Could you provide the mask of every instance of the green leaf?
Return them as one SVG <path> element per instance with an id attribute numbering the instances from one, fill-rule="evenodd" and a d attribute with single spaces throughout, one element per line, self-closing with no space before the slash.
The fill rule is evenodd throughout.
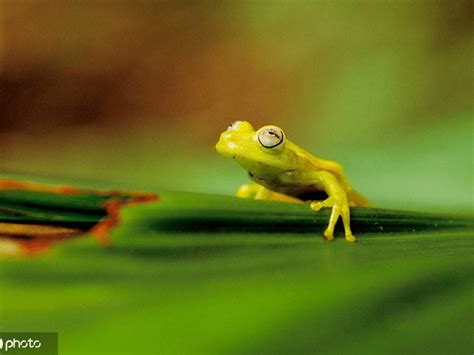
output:
<path id="1" fill-rule="evenodd" d="M 328 211 L 312 212 L 307 205 L 245 200 L 223 196 L 170 192 L 161 192 L 157 202 L 127 205 L 122 209 L 120 224 L 111 232 L 112 245 L 104 248 L 90 235 L 61 242 L 39 257 L 22 259 L 11 258 L 0 261 L 0 324 L 3 330 L 26 330 L 59 331 L 60 351 L 67 354 L 130 353 L 196 354 L 303 353 L 464 353 L 472 351 L 472 279 L 474 275 L 473 252 L 473 217 L 469 216 L 371 209 L 352 209 L 352 224 L 359 243 L 347 243 L 339 231 L 334 242 L 323 241 L 322 234 L 328 220 Z M 59 226 L 75 220 L 81 223 L 99 221 L 105 216 L 104 203 L 110 197 L 86 195 L 26 194 L 0 191 L 0 219 L 7 224 L 14 217 L 25 223 L 38 222 Z"/>

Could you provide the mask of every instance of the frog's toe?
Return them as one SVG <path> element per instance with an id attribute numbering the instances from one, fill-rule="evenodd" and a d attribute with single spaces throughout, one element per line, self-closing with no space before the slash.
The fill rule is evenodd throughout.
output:
<path id="1" fill-rule="evenodd" d="M 347 234 L 345 237 L 345 239 L 349 242 L 356 242 L 357 240 L 357 238 L 353 235 L 351 234 Z"/>
<path id="2" fill-rule="evenodd" d="M 311 209 L 315 211 L 320 211 L 324 206 L 322 202 L 312 202 L 310 205 Z"/>
<path id="3" fill-rule="evenodd" d="M 326 229 L 324 232 L 324 238 L 329 241 L 332 241 L 334 238 L 333 231 Z"/>

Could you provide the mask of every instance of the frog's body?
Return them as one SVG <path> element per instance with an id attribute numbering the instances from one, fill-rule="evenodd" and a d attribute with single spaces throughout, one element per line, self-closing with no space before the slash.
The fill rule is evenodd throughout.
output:
<path id="1" fill-rule="evenodd" d="M 228 130 L 222 133 L 216 148 L 220 154 L 234 158 L 248 173 L 254 183 L 241 186 L 237 192 L 237 196 L 247 198 L 276 200 L 294 202 L 300 202 L 310 200 L 322 200 L 311 202 L 311 208 L 317 211 L 324 207 L 333 207 L 328 227 L 324 233 L 325 239 L 332 240 L 334 228 L 340 215 L 343 219 L 346 239 L 350 241 L 356 241 L 350 229 L 349 214 L 349 206 L 357 206 L 366 207 L 370 205 L 368 201 L 352 188 L 342 168 L 338 163 L 316 157 L 285 138 L 283 131 L 275 126 L 264 126 L 256 132 L 248 122 L 238 121 L 230 126 Z"/>

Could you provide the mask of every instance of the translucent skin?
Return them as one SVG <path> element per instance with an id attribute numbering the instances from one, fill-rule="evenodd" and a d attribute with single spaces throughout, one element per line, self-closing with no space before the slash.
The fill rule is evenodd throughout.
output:
<path id="1" fill-rule="evenodd" d="M 370 207 L 369 201 L 353 189 L 341 165 L 335 162 L 319 158 L 302 149 L 292 142 L 286 139 L 282 130 L 275 126 L 265 126 L 256 131 L 251 124 L 245 121 L 238 121 L 230 126 L 228 130 L 222 133 L 216 147 L 217 152 L 224 156 L 231 157 L 245 169 L 254 183 L 243 185 L 237 190 L 236 196 L 243 198 L 274 200 L 292 202 L 301 202 L 309 200 L 304 196 L 321 195 L 328 197 L 323 200 L 311 200 L 310 206 L 312 210 L 317 211 L 324 207 L 332 208 L 328 226 L 324 232 L 325 239 L 334 240 L 334 228 L 340 216 L 343 221 L 346 241 L 357 241 L 350 228 L 350 206 Z M 265 147 L 261 140 L 262 134 L 269 130 L 280 133 L 275 137 L 271 137 L 277 145 L 273 147 L 268 147 L 273 141 Z"/>

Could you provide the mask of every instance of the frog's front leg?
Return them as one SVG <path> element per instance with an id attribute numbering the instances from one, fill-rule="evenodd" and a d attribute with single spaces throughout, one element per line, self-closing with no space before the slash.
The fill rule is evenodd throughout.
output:
<path id="1" fill-rule="evenodd" d="M 302 201 L 296 198 L 283 194 L 272 191 L 256 183 L 252 183 L 246 184 L 240 186 L 236 192 L 236 196 L 242 198 L 261 200 L 268 200 L 288 202 L 296 202 L 301 203 Z"/>
<path id="2" fill-rule="evenodd" d="M 356 238 L 352 233 L 350 226 L 350 214 L 349 205 L 346 193 L 344 189 L 334 175 L 328 172 L 314 172 L 307 178 L 309 182 L 314 184 L 317 187 L 323 188 L 329 197 L 323 201 L 316 201 L 311 203 L 311 208 L 316 211 L 318 211 L 324 207 L 331 207 L 332 210 L 327 229 L 324 232 L 325 239 L 330 240 L 334 240 L 334 229 L 338 219 L 341 215 L 343 221 L 345 233 L 345 239 L 348 241 L 355 242 Z"/>

